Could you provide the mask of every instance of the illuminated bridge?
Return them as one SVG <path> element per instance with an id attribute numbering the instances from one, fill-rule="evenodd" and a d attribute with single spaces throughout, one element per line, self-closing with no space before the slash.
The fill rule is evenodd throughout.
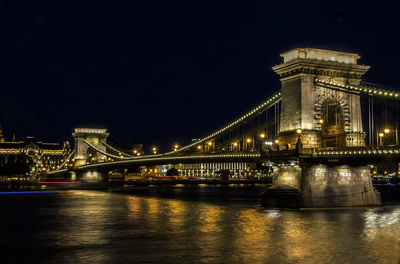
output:
<path id="1" fill-rule="evenodd" d="M 261 177 L 267 174 L 273 176 L 273 186 L 266 190 L 266 203 L 280 205 L 275 197 L 298 197 L 302 206 L 352 206 L 380 204 L 380 195 L 373 188 L 371 181 L 371 171 L 381 166 L 398 175 L 400 156 L 398 133 L 400 91 L 390 87 L 363 82 L 362 77 L 370 67 L 358 64 L 359 54 L 306 48 L 294 50 L 281 54 L 284 62 L 272 68 L 280 76 L 282 87 L 259 105 L 222 128 L 186 146 L 178 147 L 167 153 L 138 156 L 130 153 L 125 153 L 109 145 L 106 140 L 108 135 L 106 129 L 74 129 L 75 149 L 60 167 L 48 173 L 49 177 L 70 173 L 83 182 L 101 178 L 107 179 L 117 171 L 127 173 L 135 171 L 141 175 L 156 175 L 164 173 L 166 169 L 176 168 L 178 175 L 190 177 L 217 177 L 223 170 L 233 177 Z"/>

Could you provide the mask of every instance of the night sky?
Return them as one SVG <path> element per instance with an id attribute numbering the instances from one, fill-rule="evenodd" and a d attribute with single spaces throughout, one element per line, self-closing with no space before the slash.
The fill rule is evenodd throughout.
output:
<path id="1" fill-rule="evenodd" d="M 0 122 L 7 140 L 15 133 L 18 140 L 30 135 L 47 142 L 71 140 L 74 127 L 103 127 L 108 129 L 112 138 L 120 144 L 128 144 L 139 138 L 148 148 L 152 145 L 170 146 L 175 142 L 183 144 L 193 138 L 199 138 L 221 127 L 261 102 L 280 87 L 279 77 L 270 68 L 282 61 L 278 54 L 297 47 L 325 48 L 358 53 L 362 56 L 360 63 L 373 66 L 364 78 L 370 82 L 400 87 L 399 63 L 400 59 L 397 7 L 388 5 L 383 6 L 369 5 L 362 1 L 352 4 L 339 2 L 328 4 L 323 1 L 317 3 L 278 1 L 261 1 L 257 2 L 247 1 L 79 1 L 3 0 L 1 24 L 0 83 Z"/>

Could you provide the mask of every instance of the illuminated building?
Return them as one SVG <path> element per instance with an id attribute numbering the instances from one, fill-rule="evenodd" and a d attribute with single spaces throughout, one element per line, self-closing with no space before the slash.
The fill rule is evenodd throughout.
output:
<path id="1" fill-rule="evenodd" d="M 6 166 L 10 163 L 21 157 L 27 162 L 32 161 L 34 168 L 30 171 L 34 174 L 40 174 L 44 172 L 56 169 L 62 164 L 71 151 L 70 145 L 68 141 L 61 143 L 45 143 L 37 140 L 33 137 L 28 136 L 22 141 L 16 141 L 14 136 L 13 141 L 6 141 L 3 135 L 1 127 L 0 128 L 0 167 Z"/>

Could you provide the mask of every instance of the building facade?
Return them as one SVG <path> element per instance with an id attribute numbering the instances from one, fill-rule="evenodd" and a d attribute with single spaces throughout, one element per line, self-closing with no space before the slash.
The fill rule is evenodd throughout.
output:
<path id="1" fill-rule="evenodd" d="M 28 136 L 22 141 L 16 141 L 14 136 L 12 141 L 6 141 L 3 135 L 1 127 L 0 128 L 0 175 L 5 176 L 10 176 L 5 174 L 20 174 L 20 170 L 13 170 L 13 164 L 20 163 L 24 163 L 29 164 L 29 170 L 26 172 L 31 176 L 37 176 L 47 172 L 58 168 L 65 160 L 71 152 L 71 148 L 69 142 L 67 141 L 60 143 L 47 143 L 38 141 L 33 137 Z"/>

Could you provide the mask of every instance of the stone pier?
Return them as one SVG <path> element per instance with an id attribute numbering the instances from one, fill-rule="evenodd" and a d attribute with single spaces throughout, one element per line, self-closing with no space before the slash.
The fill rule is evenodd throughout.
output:
<path id="1" fill-rule="evenodd" d="M 96 171 L 86 171 L 78 174 L 78 178 L 81 183 L 102 183 L 107 182 L 108 179 L 104 173 Z"/>
<path id="2" fill-rule="evenodd" d="M 366 166 L 331 165 L 329 164 L 314 164 L 316 165 L 275 166 L 274 171 L 273 186 L 266 189 L 264 194 L 263 205 L 269 207 L 287 207 L 291 208 L 306 207 L 335 207 L 381 205 L 380 194 L 372 187 L 370 169 Z"/>

